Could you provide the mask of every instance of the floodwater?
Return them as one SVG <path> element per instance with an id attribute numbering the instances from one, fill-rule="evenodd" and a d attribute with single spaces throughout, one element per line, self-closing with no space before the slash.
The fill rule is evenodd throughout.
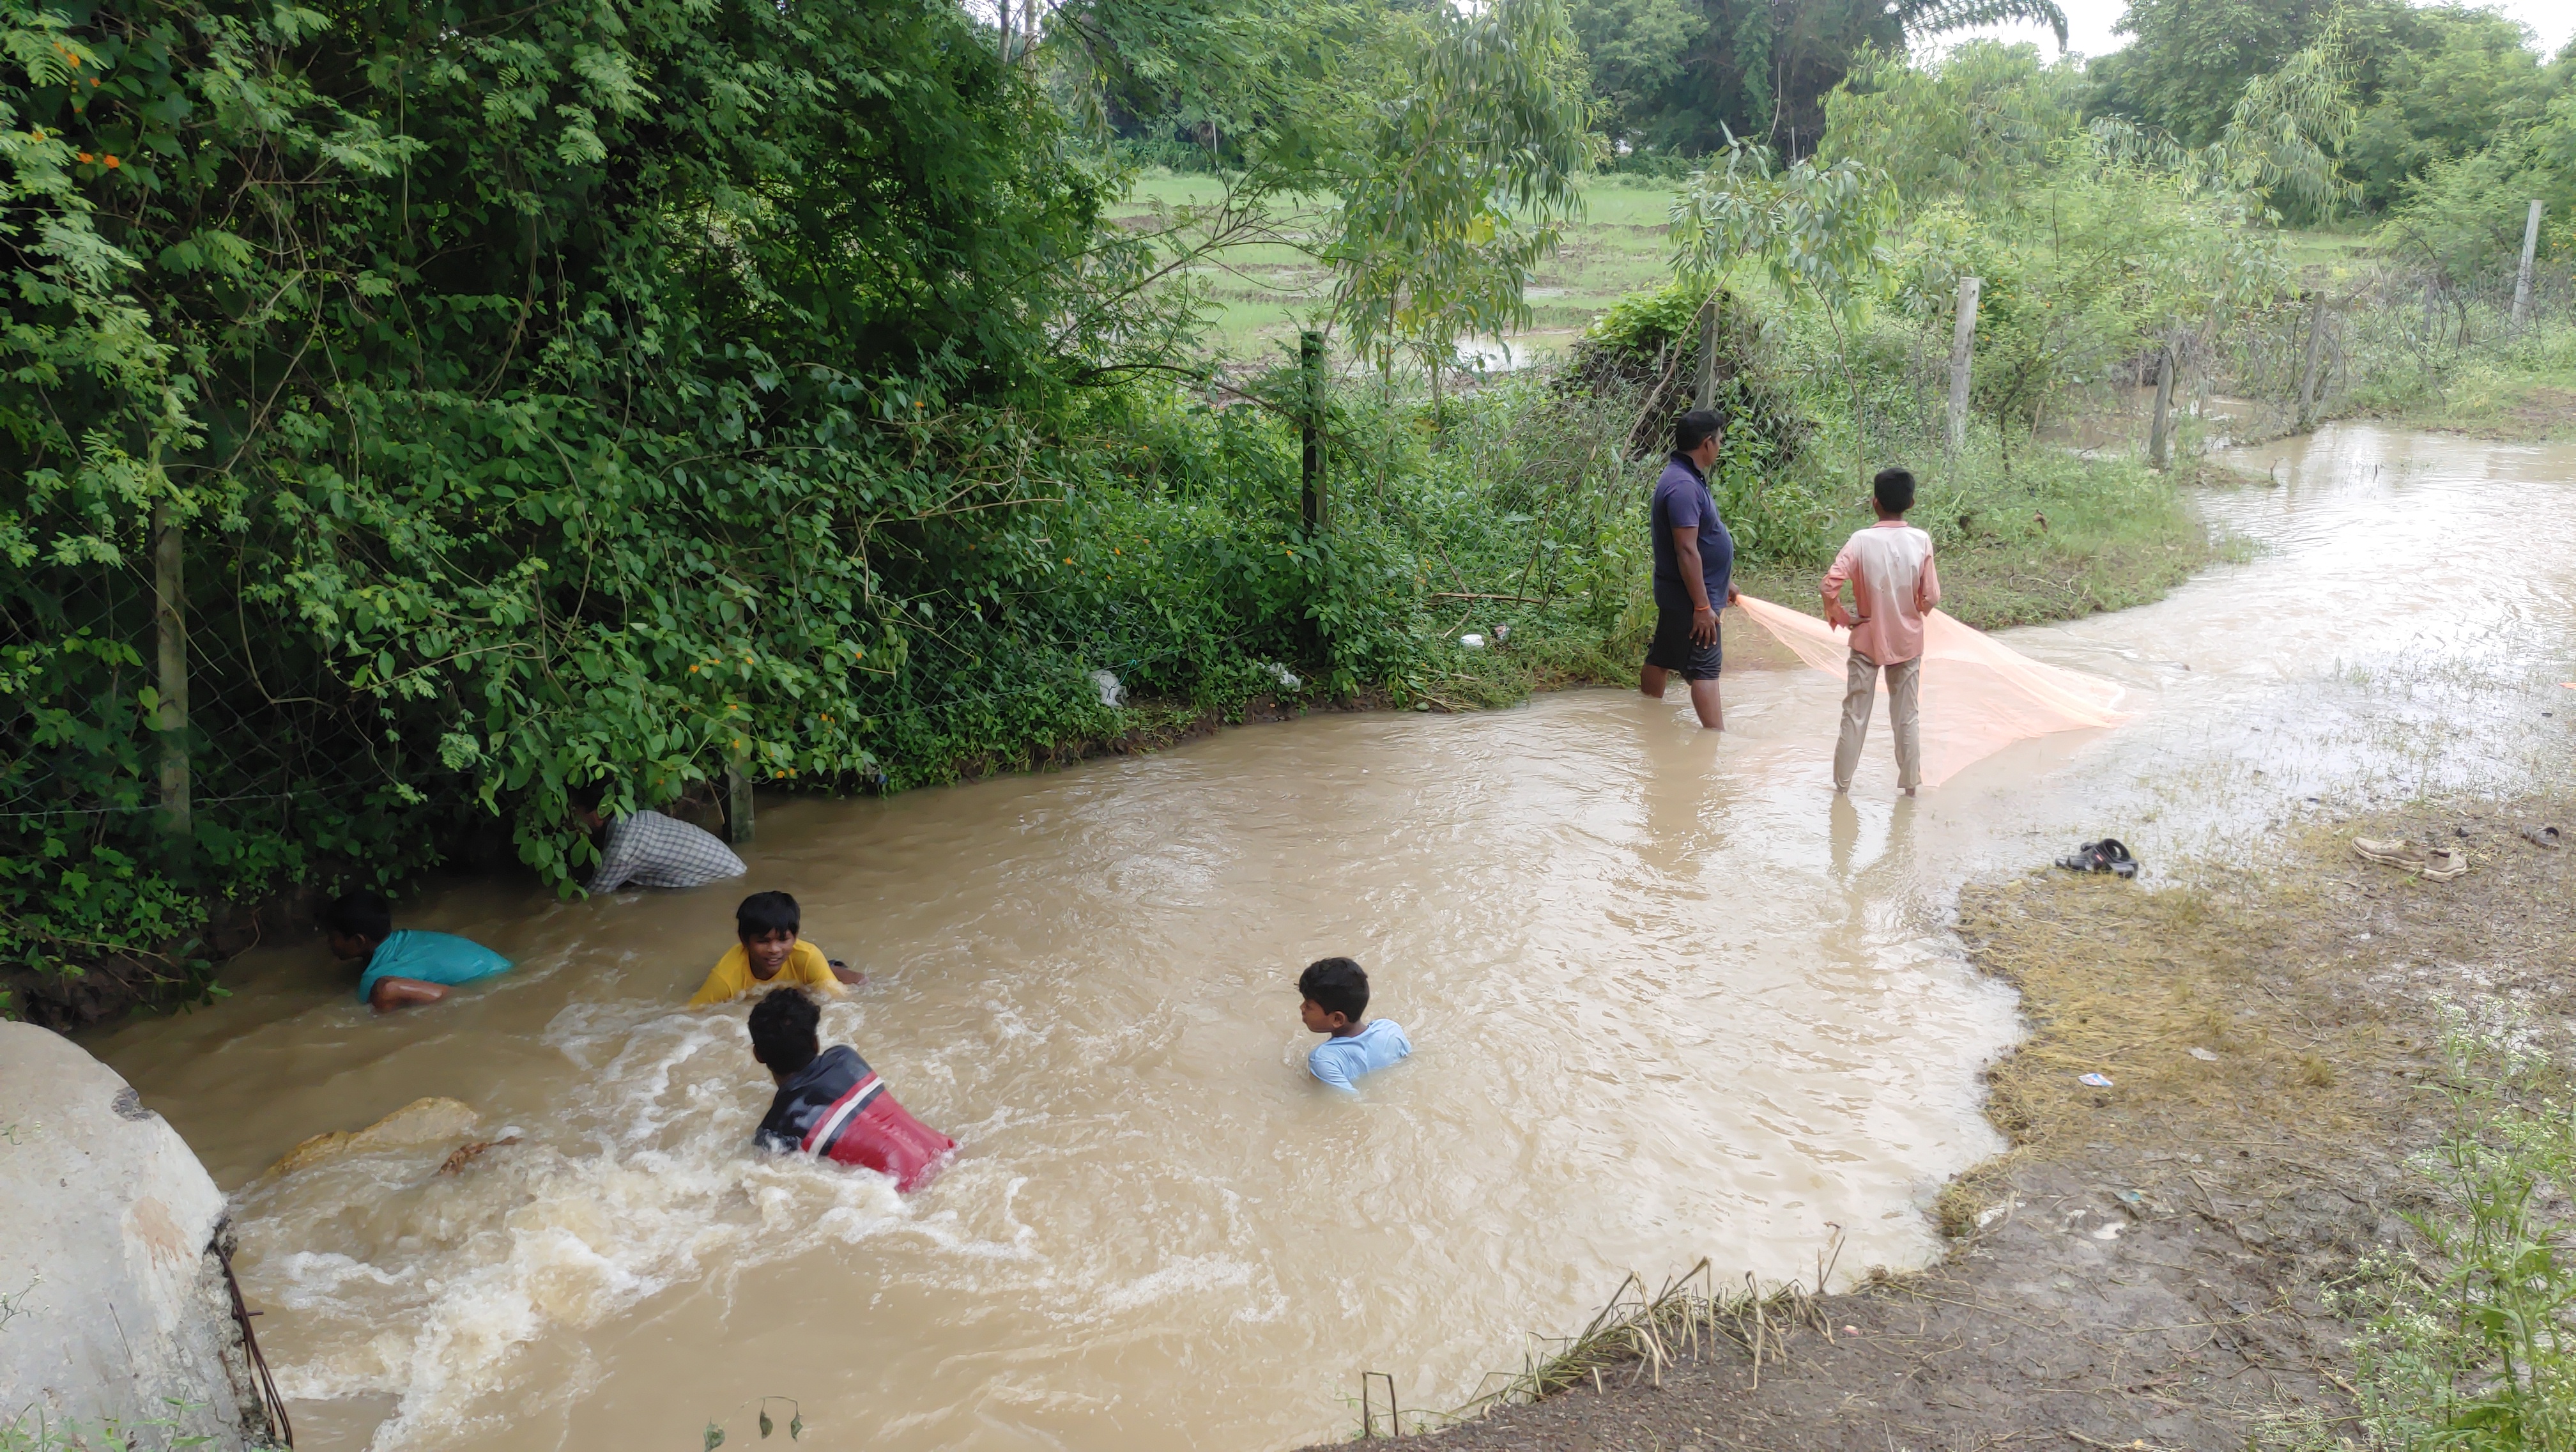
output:
<path id="1" fill-rule="evenodd" d="M 1849 801 L 1828 791 L 1837 683 L 1733 635 L 1725 736 L 1695 730 L 1686 703 L 1589 690 L 1477 715 L 1335 715 L 1232 732 L 1167 753 L 876 801 L 766 804 L 748 885 L 796 892 L 811 935 L 873 979 L 824 1018 L 828 1038 L 856 1042 L 908 1107 L 964 1144 L 952 1168 L 908 1202 L 868 1175 L 752 1155 L 747 1139 L 770 1091 L 731 1012 L 677 1007 L 727 941 L 737 885 L 571 904 L 486 885 L 406 905 L 407 922 L 473 934 L 523 966 L 442 1006 L 375 1019 L 312 943 L 250 954 L 227 1002 L 93 1040 L 237 1194 L 243 1283 L 307 1449 L 685 1446 L 711 1421 L 750 1441 L 759 1397 L 792 1398 L 813 1439 L 868 1448 L 1277 1448 L 1351 1431 L 1361 1371 L 1391 1372 L 1407 1406 L 1456 1406 L 1545 1335 L 1575 1328 L 1631 1268 L 1656 1281 L 1707 1256 L 1723 1276 L 1812 1280 L 1841 1237 L 1836 1279 L 1934 1254 L 1925 1208 L 1943 1180 L 1999 1147 L 1980 1113 L 1976 1071 L 2015 1036 L 2011 995 L 1969 972 L 1943 918 L 1964 877 L 2042 864 L 2083 837 L 2120 834 L 2150 865 L 2243 852 L 2280 821 L 2434 791 L 2523 786 L 2565 760 L 2576 675 L 2576 453 L 2346 428 L 2252 453 L 2281 482 L 2208 495 L 2212 518 L 2260 548 L 2150 607 L 2011 637 L 2035 657 L 2110 674 L 2133 688 L 2131 724 L 2013 745 L 1913 803 L 1896 801 L 1882 733 Z M 1355 954 L 1418 1051 L 1348 1102 L 1305 1080 L 1293 975 L 1306 960 Z M 523 1142 L 442 1176 L 444 1146 L 356 1156 L 267 1183 L 259 1171 L 307 1134 L 359 1126 L 422 1095 L 453 1095 Z"/>

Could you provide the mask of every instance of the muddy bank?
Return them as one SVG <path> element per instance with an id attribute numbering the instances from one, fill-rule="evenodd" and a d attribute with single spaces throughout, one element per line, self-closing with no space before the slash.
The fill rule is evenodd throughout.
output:
<path id="1" fill-rule="evenodd" d="M 2403 1161 L 2432 1145 L 2448 1115 L 2440 1096 L 2439 1004 L 2497 996 L 2544 1022 L 2576 1010 L 2562 967 L 2576 943 L 2569 850 L 2534 846 L 2523 827 L 2576 825 L 2576 798 L 2544 797 L 2300 825 L 2260 869 L 2207 868 L 2158 891 L 2060 873 L 1980 883 L 1962 892 L 1959 927 L 1979 968 L 2019 988 L 2032 1037 L 1989 1073 L 1992 1112 L 2015 1148 L 1952 1185 L 1938 1207 L 1951 1252 L 1937 1267 L 1777 1312 L 1758 1369 L 1740 1316 L 1655 1376 L 1633 1357 L 1547 1401 L 1505 1408 L 1436 1438 L 1444 1448 L 1479 1449 L 2235 1448 L 2295 1421 L 2351 1433 L 2350 1327 L 2326 1311 L 2319 1294 L 2365 1251 L 2412 1237 L 2401 1216 L 2425 1203 Z M 2447 840 L 2467 848 L 2473 873 L 2445 885 L 2362 863 L 2347 844 L 2355 833 Z M 2077 1076 L 2098 1071 L 2113 1087 L 2086 1088 Z"/>

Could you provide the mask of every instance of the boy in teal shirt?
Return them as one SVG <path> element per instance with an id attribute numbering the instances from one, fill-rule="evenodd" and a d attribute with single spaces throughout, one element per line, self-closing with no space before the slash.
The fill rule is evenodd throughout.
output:
<path id="1" fill-rule="evenodd" d="M 434 931 L 392 929 L 390 907 L 381 895 L 361 889 L 340 896 L 321 915 L 334 957 L 363 965 L 357 996 L 379 1012 L 442 1000 L 454 986 L 507 972 L 511 961 L 468 939 Z"/>

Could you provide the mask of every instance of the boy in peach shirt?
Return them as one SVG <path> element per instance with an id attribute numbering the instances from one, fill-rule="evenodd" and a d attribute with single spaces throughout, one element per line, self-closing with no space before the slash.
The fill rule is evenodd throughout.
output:
<path id="1" fill-rule="evenodd" d="M 1924 641 L 1924 617 L 1941 599 L 1931 537 L 1902 518 L 1914 502 L 1916 481 L 1908 470 L 1890 467 L 1872 479 L 1877 524 L 1853 533 L 1822 580 L 1826 622 L 1852 630 L 1846 697 L 1833 771 L 1836 792 L 1847 792 L 1858 762 L 1880 673 L 1886 676 L 1901 790 L 1911 797 L 1920 783 L 1919 671 Z M 1852 589 L 1853 611 L 1845 612 L 1840 595 L 1847 580 Z"/>

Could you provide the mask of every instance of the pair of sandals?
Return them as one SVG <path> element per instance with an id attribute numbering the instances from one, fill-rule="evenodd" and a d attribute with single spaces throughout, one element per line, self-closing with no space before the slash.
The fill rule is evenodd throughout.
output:
<path id="1" fill-rule="evenodd" d="M 2140 865 L 2123 843 L 2112 837 L 2081 844 L 2075 853 L 2056 859 L 2056 866 L 2073 871 L 2091 873 L 2108 873 L 2124 879 L 2135 878 Z"/>

